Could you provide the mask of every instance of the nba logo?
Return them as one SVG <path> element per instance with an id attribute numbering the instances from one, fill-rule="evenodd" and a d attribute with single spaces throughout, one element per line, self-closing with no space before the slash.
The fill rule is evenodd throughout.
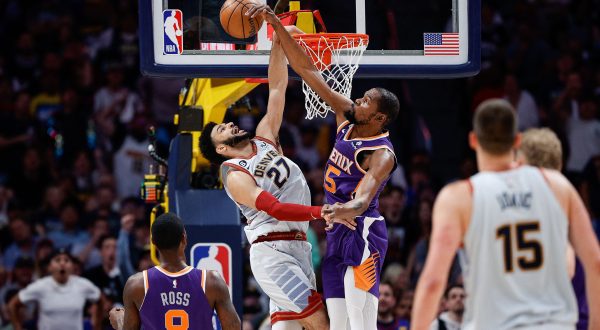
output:
<path id="1" fill-rule="evenodd" d="M 175 9 L 168 9 L 163 11 L 163 36 L 164 42 L 163 53 L 167 55 L 177 55 L 182 54 L 183 50 L 183 38 L 182 11 Z"/>
<path id="2" fill-rule="evenodd" d="M 219 272 L 231 290 L 232 280 L 232 276 L 231 272 L 232 266 L 232 257 L 231 248 L 226 243 L 198 243 L 193 245 L 190 252 L 191 265 L 196 268 L 208 270 L 213 270 Z"/>

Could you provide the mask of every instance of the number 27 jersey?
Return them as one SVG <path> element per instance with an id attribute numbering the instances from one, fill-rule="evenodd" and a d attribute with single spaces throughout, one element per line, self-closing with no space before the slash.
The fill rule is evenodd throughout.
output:
<path id="1" fill-rule="evenodd" d="M 311 205 L 310 191 L 301 169 L 294 162 L 282 155 L 276 147 L 268 140 L 257 137 L 251 141 L 254 152 L 250 157 L 245 159 L 241 158 L 230 159 L 224 162 L 221 167 L 221 174 L 227 193 L 231 199 L 227 186 L 227 176 L 230 171 L 235 170 L 243 171 L 253 177 L 258 187 L 270 193 L 280 201 L 284 203 L 291 203 L 305 205 Z M 292 222 L 280 221 L 261 211 L 243 205 L 237 204 L 243 214 L 247 218 L 248 224 L 244 229 L 249 242 L 253 242 L 259 236 L 272 232 L 281 232 L 298 231 L 305 232 L 308 228 L 308 221 Z"/>

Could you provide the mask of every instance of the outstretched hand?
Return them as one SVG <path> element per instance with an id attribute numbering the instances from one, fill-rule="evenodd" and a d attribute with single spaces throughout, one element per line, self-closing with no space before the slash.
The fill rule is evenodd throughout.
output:
<path id="1" fill-rule="evenodd" d="M 266 21 L 271 24 L 275 24 L 280 21 L 279 20 L 279 19 L 273 11 L 268 5 L 264 4 L 252 4 L 248 10 L 245 14 L 247 16 L 251 16 L 249 17 L 253 18 L 257 16 L 262 16 L 262 18 Z"/>
<path id="2" fill-rule="evenodd" d="M 325 229 L 327 231 L 333 229 L 334 224 L 337 223 L 341 224 L 347 227 L 352 230 L 356 230 L 356 223 L 354 218 L 347 218 L 335 217 L 331 216 L 332 212 L 336 205 L 331 205 L 325 204 L 322 209 L 321 213 L 322 217 L 326 220 L 327 225 Z"/>
<path id="3" fill-rule="evenodd" d="M 360 211 L 357 207 L 352 201 L 344 204 L 338 203 L 331 205 L 326 209 L 325 208 L 321 211 L 325 219 L 352 219 L 360 215 Z"/>

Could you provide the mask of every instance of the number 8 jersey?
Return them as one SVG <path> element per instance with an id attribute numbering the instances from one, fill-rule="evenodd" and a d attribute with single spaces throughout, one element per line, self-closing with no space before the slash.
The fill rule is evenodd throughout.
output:
<path id="1" fill-rule="evenodd" d="M 158 265 L 143 272 L 145 297 L 140 308 L 141 330 L 164 330 L 213 329 L 212 321 L 214 310 L 210 305 L 205 295 L 206 271 L 197 269 L 189 266 L 176 273 L 170 273 Z"/>
<path id="2" fill-rule="evenodd" d="M 576 300 L 567 271 L 566 256 L 568 237 L 568 219 L 553 192 L 548 185 L 540 169 L 528 166 L 501 172 L 482 172 L 470 178 L 473 194 L 471 219 L 464 238 L 465 253 L 460 256 L 466 257 L 465 284 L 467 295 L 462 329 L 506 329 L 535 327 L 541 329 L 574 329 L 577 318 Z"/>
<path id="3" fill-rule="evenodd" d="M 258 187 L 270 193 L 281 202 L 305 205 L 311 205 L 310 191 L 301 169 L 292 161 L 280 153 L 278 149 L 270 141 L 257 137 L 251 141 L 254 152 L 250 157 L 245 159 L 241 158 L 229 159 L 221 165 L 221 175 L 228 195 L 233 200 L 227 188 L 227 176 L 230 171 L 235 170 L 243 171 L 253 177 Z M 282 232 L 297 231 L 306 232 L 308 228 L 308 221 L 279 221 L 266 213 L 237 203 L 243 214 L 248 219 L 248 224 L 245 228 L 246 236 L 251 244 L 259 236 L 274 232 Z"/>

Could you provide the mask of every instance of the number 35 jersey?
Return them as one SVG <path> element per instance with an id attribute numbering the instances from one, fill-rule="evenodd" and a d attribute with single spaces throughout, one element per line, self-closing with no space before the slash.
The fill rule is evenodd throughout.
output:
<path id="1" fill-rule="evenodd" d="M 577 318 L 576 301 L 567 271 L 566 254 L 568 235 L 568 219 L 540 169 L 528 166 L 522 166 L 505 172 L 482 172 L 470 178 L 473 193 L 472 214 L 464 239 L 466 262 L 465 277 L 465 288 L 467 292 L 463 329 L 508 329 L 537 326 L 541 329 L 573 329 Z"/>
<path id="2" fill-rule="evenodd" d="M 221 174 L 228 196 L 233 199 L 228 189 L 227 175 L 231 171 L 239 170 L 249 174 L 260 188 L 270 193 L 281 202 L 305 205 L 311 205 L 310 191 L 301 169 L 289 159 L 281 154 L 277 148 L 268 140 L 257 137 L 251 141 L 254 152 L 249 158 L 245 159 L 240 158 L 230 159 L 223 163 L 221 167 Z M 259 236 L 272 232 L 283 232 L 296 231 L 305 232 L 308 228 L 308 221 L 300 222 L 279 221 L 266 213 L 243 205 L 237 204 L 248 222 L 245 231 L 247 238 L 251 244 Z"/>

